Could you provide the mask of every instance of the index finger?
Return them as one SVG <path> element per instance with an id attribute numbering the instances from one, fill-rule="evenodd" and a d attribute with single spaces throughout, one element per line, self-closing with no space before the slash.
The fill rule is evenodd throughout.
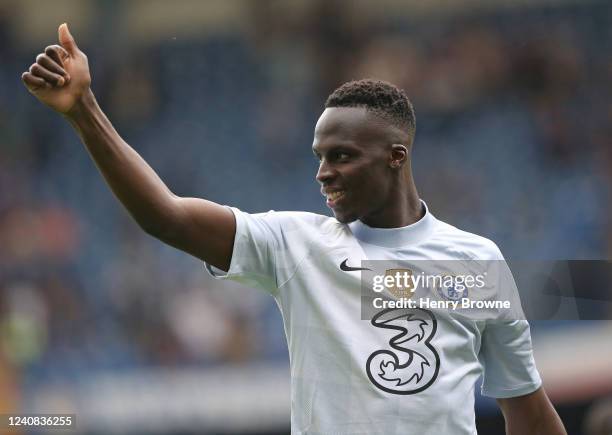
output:
<path id="1" fill-rule="evenodd" d="M 51 45 L 45 48 L 45 53 L 49 56 L 56 62 L 63 67 L 64 66 L 63 59 L 69 57 L 68 52 L 62 47 L 58 45 Z"/>
<path id="2" fill-rule="evenodd" d="M 59 64 L 48 55 L 44 54 L 39 54 L 36 59 L 36 62 L 50 71 L 56 73 L 65 77 L 66 79 L 68 76 L 68 74 L 60 64 Z"/>

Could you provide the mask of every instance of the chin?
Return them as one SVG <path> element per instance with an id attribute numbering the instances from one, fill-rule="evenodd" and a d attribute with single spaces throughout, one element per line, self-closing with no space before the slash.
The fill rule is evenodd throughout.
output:
<path id="1" fill-rule="evenodd" d="M 357 220 L 357 216 L 353 216 L 348 214 L 338 213 L 337 214 L 334 210 L 334 215 L 335 217 L 339 222 L 343 224 L 347 224 L 353 222 Z"/>

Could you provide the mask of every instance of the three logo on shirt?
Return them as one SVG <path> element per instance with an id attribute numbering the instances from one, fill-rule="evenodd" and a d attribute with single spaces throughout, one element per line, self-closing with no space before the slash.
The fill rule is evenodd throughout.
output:
<path id="1" fill-rule="evenodd" d="M 438 376 L 440 365 L 440 356 L 431 342 L 437 330 L 437 320 L 431 311 L 419 308 L 401 308 L 399 309 L 386 309 L 379 312 L 372 318 L 371 323 L 374 327 L 394 331 L 395 335 L 389 340 L 387 349 L 381 349 L 374 352 L 368 357 L 366 364 L 366 371 L 369 379 L 376 387 L 388 393 L 402 395 L 416 394 L 425 390 L 430 387 Z M 414 293 L 414 287 L 407 284 L 387 287 L 391 294 L 396 297 L 411 297 Z M 340 265 L 340 269 L 345 272 L 364 271 L 371 271 L 370 268 L 351 266 L 347 264 L 347 258 Z M 413 274 L 409 269 L 388 269 L 384 275 L 393 276 L 399 272 Z"/>
<path id="2" fill-rule="evenodd" d="M 371 382 L 378 388 L 388 393 L 403 395 L 415 394 L 423 391 L 430 387 L 438 376 L 440 365 L 440 358 L 438 352 L 431 343 L 437 329 L 437 321 L 432 312 L 424 309 L 417 308 L 413 309 L 387 309 L 380 312 L 372 318 L 371 323 L 374 327 L 395 331 L 397 333 L 389 341 L 389 349 L 377 350 L 370 355 L 366 363 L 366 371 Z"/>

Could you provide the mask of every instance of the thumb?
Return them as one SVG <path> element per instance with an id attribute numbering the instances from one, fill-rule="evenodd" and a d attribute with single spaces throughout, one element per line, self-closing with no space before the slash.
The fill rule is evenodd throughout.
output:
<path id="1" fill-rule="evenodd" d="M 71 55 L 75 54 L 78 49 L 78 47 L 75 41 L 68 28 L 67 22 L 59 25 L 58 34 L 59 41 L 62 47 Z"/>

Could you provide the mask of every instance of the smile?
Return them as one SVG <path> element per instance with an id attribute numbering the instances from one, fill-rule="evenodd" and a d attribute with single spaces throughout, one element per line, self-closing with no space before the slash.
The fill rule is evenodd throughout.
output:
<path id="1" fill-rule="evenodd" d="M 345 191 L 338 191 L 334 192 L 331 192 L 327 194 L 327 197 L 328 201 L 334 201 L 334 202 L 343 197 L 345 193 Z"/>

